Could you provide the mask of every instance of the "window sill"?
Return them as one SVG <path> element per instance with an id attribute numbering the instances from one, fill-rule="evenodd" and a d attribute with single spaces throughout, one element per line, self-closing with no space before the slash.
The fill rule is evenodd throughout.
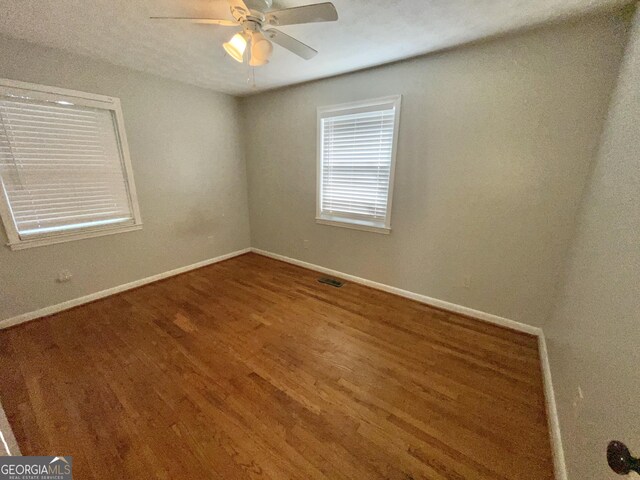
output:
<path id="1" fill-rule="evenodd" d="M 328 218 L 320 217 L 316 217 L 316 223 L 324 225 L 346 228 L 382 234 L 390 234 L 391 230 L 390 228 L 379 226 L 371 222 L 355 220 L 337 217 Z"/>
<path id="2" fill-rule="evenodd" d="M 19 250 L 68 242 L 78 240 L 129 232 L 143 229 L 141 223 L 134 225 L 128 225 L 123 227 L 103 229 L 87 230 L 79 232 L 67 234 L 62 234 L 53 236 L 30 239 L 7 244 L 11 250 Z"/>

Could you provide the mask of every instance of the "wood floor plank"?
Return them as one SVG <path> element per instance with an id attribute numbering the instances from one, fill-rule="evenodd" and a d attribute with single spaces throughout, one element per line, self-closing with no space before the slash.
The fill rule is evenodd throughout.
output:
<path id="1" fill-rule="evenodd" d="M 283 479 L 408 480 L 428 479 L 535 480 L 554 478 L 536 338 L 348 282 L 341 289 L 319 284 L 318 273 L 254 254 L 248 254 L 0 332 L 0 397 L 24 455 L 73 455 L 76 478 L 275 480 Z"/>

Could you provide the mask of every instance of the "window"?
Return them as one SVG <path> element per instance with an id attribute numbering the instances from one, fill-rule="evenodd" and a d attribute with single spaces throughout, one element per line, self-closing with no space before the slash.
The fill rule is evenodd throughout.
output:
<path id="1" fill-rule="evenodd" d="M 389 234 L 394 171 L 401 100 L 400 96 L 379 99 L 318 109 L 318 190 L 316 222 L 321 223 Z"/>
<path id="2" fill-rule="evenodd" d="M 114 98 L 0 79 L 0 176 L 2 191 L 0 202 L 0 213 L 12 250 L 132 230 L 142 228 L 119 100 Z"/>

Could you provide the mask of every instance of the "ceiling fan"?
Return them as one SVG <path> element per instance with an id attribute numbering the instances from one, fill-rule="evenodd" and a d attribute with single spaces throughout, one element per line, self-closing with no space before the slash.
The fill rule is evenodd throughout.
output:
<path id="1" fill-rule="evenodd" d="M 245 52 L 249 43 L 249 65 L 254 66 L 260 66 L 268 63 L 273 50 L 273 42 L 307 60 L 313 58 L 318 52 L 314 49 L 292 37 L 272 27 L 299 24 L 336 21 L 338 16 L 335 6 L 329 2 L 277 10 L 270 10 L 272 6 L 272 0 L 227 0 L 234 20 L 207 18 L 177 17 L 149 17 L 154 20 L 179 20 L 202 24 L 234 27 L 241 26 L 243 31 L 237 33 L 227 42 L 223 44 L 224 49 L 232 58 L 241 63 L 245 61 Z"/>

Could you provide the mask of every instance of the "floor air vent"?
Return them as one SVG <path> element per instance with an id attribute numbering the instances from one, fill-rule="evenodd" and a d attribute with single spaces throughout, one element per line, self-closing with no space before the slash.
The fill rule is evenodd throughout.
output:
<path id="1" fill-rule="evenodd" d="M 332 278 L 324 277 L 323 277 L 318 279 L 319 282 L 325 284 L 338 288 L 342 287 L 344 284 L 344 282 Z"/>

